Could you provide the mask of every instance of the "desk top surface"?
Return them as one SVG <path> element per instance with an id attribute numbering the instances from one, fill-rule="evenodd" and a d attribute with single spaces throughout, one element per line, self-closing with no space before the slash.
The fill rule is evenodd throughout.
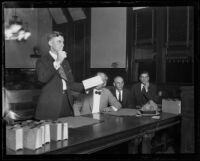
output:
<path id="1" fill-rule="evenodd" d="M 151 117 L 142 117 L 130 116 L 122 117 L 114 116 L 106 114 L 99 114 L 99 117 L 102 121 L 99 123 L 91 125 L 72 129 L 73 128 L 69 128 L 69 136 L 68 140 L 58 141 L 52 141 L 48 144 L 45 144 L 43 147 L 36 150 L 22 149 L 24 150 L 13 151 L 9 149 L 5 149 L 7 154 L 23 154 L 21 155 L 28 154 L 61 154 L 88 153 L 95 152 L 95 147 L 97 152 L 97 150 L 109 145 L 114 145 L 121 142 L 133 139 L 135 135 L 139 135 L 137 134 L 143 133 L 147 130 L 151 130 L 160 127 L 165 126 L 180 120 L 180 115 L 178 115 L 167 113 L 160 113 L 160 119 L 154 119 Z M 85 115 L 85 117 L 94 117 L 91 115 Z"/>

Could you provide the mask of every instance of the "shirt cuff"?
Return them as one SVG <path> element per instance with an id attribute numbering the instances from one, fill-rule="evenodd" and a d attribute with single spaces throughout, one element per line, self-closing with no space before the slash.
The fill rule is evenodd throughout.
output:
<path id="1" fill-rule="evenodd" d="M 60 68 L 60 64 L 55 61 L 53 63 L 55 69 L 58 70 Z"/>
<path id="2" fill-rule="evenodd" d="M 114 111 L 118 111 L 118 109 L 116 107 L 112 106 L 111 107 Z"/>

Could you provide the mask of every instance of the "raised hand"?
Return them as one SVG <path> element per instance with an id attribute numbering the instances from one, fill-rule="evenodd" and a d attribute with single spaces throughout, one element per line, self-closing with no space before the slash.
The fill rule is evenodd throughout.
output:
<path id="1" fill-rule="evenodd" d="M 60 65 L 67 56 L 67 53 L 64 51 L 58 51 L 57 56 L 56 63 L 57 61 Z"/>

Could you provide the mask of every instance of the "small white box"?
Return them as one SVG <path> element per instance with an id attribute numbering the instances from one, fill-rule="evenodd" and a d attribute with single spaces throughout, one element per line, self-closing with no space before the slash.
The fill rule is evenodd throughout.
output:
<path id="1" fill-rule="evenodd" d="M 6 145 L 8 148 L 13 150 L 16 151 L 20 149 L 23 149 L 23 130 L 20 126 L 14 127 L 11 126 L 7 126 L 6 129 Z"/>
<path id="2" fill-rule="evenodd" d="M 50 141 L 50 124 L 49 123 L 45 123 L 44 125 L 45 133 L 45 138 L 44 142 L 47 143 L 51 142 Z"/>
<path id="3" fill-rule="evenodd" d="M 58 122 L 54 122 L 56 123 L 52 123 L 50 126 L 51 140 L 58 141 L 58 140 L 62 140 L 62 123 Z"/>
<path id="4" fill-rule="evenodd" d="M 68 139 L 68 123 L 67 122 L 63 122 L 62 125 L 62 140 Z"/>
<path id="5" fill-rule="evenodd" d="M 42 147 L 42 128 L 41 130 L 40 126 L 37 126 L 33 128 L 31 128 L 27 126 L 26 126 L 22 129 L 24 129 L 24 148 L 26 148 L 34 150 L 39 148 Z"/>
<path id="6" fill-rule="evenodd" d="M 42 135 L 41 139 L 42 145 L 45 144 L 45 132 L 44 125 L 41 125 L 40 127 L 41 131 L 41 135 Z"/>

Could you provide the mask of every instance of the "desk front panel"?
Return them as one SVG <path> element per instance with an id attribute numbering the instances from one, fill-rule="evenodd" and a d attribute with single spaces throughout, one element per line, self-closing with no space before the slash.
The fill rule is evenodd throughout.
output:
<path id="1" fill-rule="evenodd" d="M 21 155 L 28 154 L 73 154 L 92 153 L 118 144 L 126 141 L 131 140 L 138 136 L 143 135 L 146 133 L 152 132 L 178 124 L 180 123 L 180 115 L 176 115 L 167 113 L 161 113 L 160 119 L 154 119 L 150 117 L 137 117 L 135 116 L 119 117 L 106 114 L 100 114 L 100 119 L 104 121 L 97 124 L 71 129 L 73 128 L 69 128 L 69 136 L 68 140 L 60 141 L 52 141 L 48 144 L 44 145 L 43 147 L 36 150 L 32 150 L 26 149 L 16 151 L 16 152 L 9 149 L 5 149 L 7 154 L 17 154 Z M 87 117 L 92 117 L 92 115 L 84 115 Z"/>

